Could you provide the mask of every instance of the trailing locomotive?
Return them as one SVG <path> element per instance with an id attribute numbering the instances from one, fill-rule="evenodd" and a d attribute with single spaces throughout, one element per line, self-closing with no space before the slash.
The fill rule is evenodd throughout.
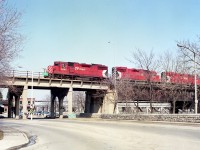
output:
<path id="1" fill-rule="evenodd" d="M 152 82 L 164 82 L 176 84 L 185 84 L 190 85 L 194 84 L 194 75 L 186 74 L 177 73 L 173 72 L 162 72 L 161 75 L 160 75 L 154 71 L 150 71 L 141 69 L 130 68 L 124 67 L 113 67 L 112 69 L 112 73 L 113 75 L 115 71 L 116 77 L 116 79 L 127 79 L 135 81 L 142 81 L 146 82 L 148 80 Z M 197 85 L 200 85 L 200 79 L 197 75 Z"/>
<path id="2" fill-rule="evenodd" d="M 128 79 L 138 81 L 146 81 L 148 80 L 152 82 L 160 82 L 160 77 L 155 71 L 151 71 L 140 69 L 131 68 L 123 67 L 113 67 L 112 70 L 113 75 L 115 70 L 116 70 L 116 79 Z"/>
<path id="3" fill-rule="evenodd" d="M 84 78 L 90 80 L 100 80 L 108 78 L 108 67 L 104 65 L 98 64 L 89 64 L 73 62 L 69 62 L 55 61 L 53 66 L 48 66 L 45 77 L 58 78 L 78 79 L 81 78 L 81 79 Z"/>
<path id="4" fill-rule="evenodd" d="M 161 74 L 161 78 L 162 82 L 166 82 L 176 84 L 194 84 L 195 77 L 194 76 L 194 75 L 187 74 L 183 74 L 174 72 L 162 72 Z M 196 80 L 198 85 L 200 85 L 200 80 L 197 76 L 197 80 Z"/>

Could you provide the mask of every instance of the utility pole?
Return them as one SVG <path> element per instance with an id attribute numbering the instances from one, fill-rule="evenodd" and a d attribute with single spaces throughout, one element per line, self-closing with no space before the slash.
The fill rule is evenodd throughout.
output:
<path id="1" fill-rule="evenodd" d="M 116 112 L 117 102 L 117 82 L 116 84 L 117 76 L 117 72 L 116 67 L 117 66 L 113 67 L 112 72 L 113 70 L 112 78 L 113 78 L 114 92 L 114 97 L 115 109 L 114 109 L 117 114 L 119 112 Z"/>

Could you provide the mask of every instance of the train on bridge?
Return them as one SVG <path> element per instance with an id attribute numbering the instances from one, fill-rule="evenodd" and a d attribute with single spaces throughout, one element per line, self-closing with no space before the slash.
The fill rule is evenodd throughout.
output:
<path id="1" fill-rule="evenodd" d="M 45 73 L 45 77 L 52 78 L 73 79 L 89 80 L 92 81 L 108 79 L 109 78 L 108 71 L 108 66 L 100 64 L 87 64 L 85 63 L 71 62 L 55 61 L 53 65 L 48 66 Z M 150 71 L 142 69 L 129 68 L 125 67 L 113 67 L 112 70 L 112 75 L 114 75 L 114 73 L 117 80 L 124 79 L 126 79 L 134 81 L 141 81 L 148 82 L 146 81 L 157 82 L 165 82 L 177 84 L 194 84 L 194 75 L 177 73 L 173 72 L 163 72 L 159 74 L 155 71 Z M 198 76 L 197 79 L 197 84 L 200 85 L 200 79 Z"/>
<path id="2" fill-rule="evenodd" d="M 108 78 L 108 66 L 107 66 L 100 64 L 90 64 L 73 62 L 69 62 L 55 61 L 53 65 L 48 66 L 47 71 L 45 75 L 45 77 L 56 78 L 76 79 L 81 79 L 96 80 L 100 80 Z"/>
<path id="3" fill-rule="evenodd" d="M 176 84 L 194 84 L 195 78 L 195 76 L 190 74 L 186 74 L 173 72 L 163 72 L 160 74 L 154 71 L 150 71 L 142 69 L 129 68 L 125 67 L 113 67 L 112 70 L 113 74 L 115 71 L 116 75 L 116 79 L 127 79 L 135 81 L 148 81 L 148 80 L 152 82 L 164 82 Z M 200 85 L 200 78 L 197 76 L 196 82 L 197 80 L 197 85 Z"/>

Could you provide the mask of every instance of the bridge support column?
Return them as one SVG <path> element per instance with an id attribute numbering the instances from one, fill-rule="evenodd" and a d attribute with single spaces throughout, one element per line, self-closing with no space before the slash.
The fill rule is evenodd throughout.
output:
<path id="1" fill-rule="evenodd" d="M 56 104 L 55 105 L 56 99 L 57 96 L 59 103 L 59 116 L 62 120 L 63 116 L 63 109 L 64 111 L 63 102 L 64 98 L 66 95 L 68 89 L 62 88 L 52 88 L 51 91 L 51 118 L 55 118 L 56 116 L 56 112 L 55 108 Z"/>
<path id="2" fill-rule="evenodd" d="M 26 84 L 23 89 L 22 96 L 22 102 L 23 106 L 22 110 L 23 114 L 22 115 L 22 119 L 27 119 L 28 110 L 27 109 L 28 102 L 27 101 L 28 90 L 28 86 Z"/>
<path id="3" fill-rule="evenodd" d="M 13 116 L 13 96 L 14 96 L 10 89 L 9 88 L 8 95 L 8 118 L 12 118 Z"/>
<path id="4" fill-rule="evenodd" d="M 103 99 L 104 98 L 100 95 L 103 93 L 97 93 L 96 90 L 90 90 L 92 91 L 87 91 L 86 94 L 85 106 L 85 110 L 84 113 L 102 113 Z"/>
<path id="5" fill-rule="evenodd" d="M 13 114 L 15 114 L 15 118 L 18 119 L 19 119 L 19 102 L 22 91 L 22 88 L 20 87 L 15 87 L 15 89 L 9 89 L 8 92 L 8 118 L 13 118 Z"/>
<path id="6" fill-rule="evenodd" d="M 22 87 L 17 87 L 16 90 L 16 92 L 14 92 L 15 104 L 15 119 L 19 119 L 19 106 L 20 96 L 22 95 L 22 91 L 23 91 Z"/>
<path id="7" fill-rule="evenodd" d="M 102 102 L 102 97 L 92 97 L 91 102 L 91 106 L 90 104 L 91 108 L 90 110 L 91 112 L 92 113 L 102 113 L 102 104 L 103 100 Z"/>
<path id="8" fill-rule="evenodd" d="M 19 107 L 20 95 L 16 95 L 14 96 L 15 98 L 15 119 L 19 119 Z"/>
<path id="9" fill-rule="evenodd" d="M 55 118 L 55 114 L 54 116 L 55 111 L 54 108 L 55 108 L 54 101 L 55 103 L 56 94 L 56 90 L 52 89 L 51 90 L 51 108 L 50 113 L 51 111 L 50 116 L 50 118 Z"/>
<path id="10" fill-rule="evenodd" d="M 63 119 L 63 108 L 64 110 L 63 106 L 63 102 L 64 96 L 63 98 L 59 98 L 59 118 L 62 119 Z"/>
<path id="11" fill-rule="evenodd" d="M 68 106 L 68 114 L 72 114 L 72 108 L 73 94 L 73 89 L 74 88 L 70 87 L 67 94 Z"/>
<path id="12" fill-rule="evenodd" d="M 64 109 L 63 104 L 64 97 L 66 96 L 67 90 L 68 89 L 59 89 L 58 97 L 59 101 L 59 118 L 62 119 L 63 117 L 63 113 Z"/>
<path id="13" fill-rule="evenodd" d="M 91 113 L 91 105 L 92 93 L 88 91 L 86 93 L 85 105 L 85 109 L 84 113 Z"/>

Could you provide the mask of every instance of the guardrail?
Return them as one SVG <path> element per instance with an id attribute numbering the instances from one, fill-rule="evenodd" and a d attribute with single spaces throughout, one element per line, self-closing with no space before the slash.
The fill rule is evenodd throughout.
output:
<path id="1" fill-rule="evenodd" d="M 52 78 L 44 77 L 44 73 L 46 72 L 40 72 L 24 71 L 13 70 L 7 73 L 7 74 L 10 79 L 11 77 L 13 84 L 15 80 L 16 81 L 20 81 L 31 82 L 31 78 L 35 83 L 36 80 L 39 84 L 41 82 L 41 78 L 46 84 L 47 80 L 50 86 L 52 83 L 56 83 L 61 85 L 68 84 L 75 85 L 79 85 L 83 86 L 83 84 L 93 86 L 91 85 L 97 84 L 102 86 L 103 85 L 108 85 L 108 82 L 106 81 L 93 81 L 77 79 L 70 79 L 60 78 L 62 79 Z M 44 79 L 46 80 L 43 80 Z"/>
<path id="2" fill-rule="evenodd" d="M 10 84 L 20 86 L 22 86 L 26 84 L 29 86 L 33 86 L 44 87 L 69 87 L 87 89 L 108 89 L 109 86 L 107 81 L 90 81 L 82 79 L 82 80 L 69 79 L 65 79 L 61 78 L 62 79 L 44 77 L 43 72 L 22 71 L 15 70 L 6 73 L 9 78 L 10 78 L 9 83 Z"/>
<path id="3" fill-rule="evenodd" d="M 12 71 L 8 73 L 9 77 L 17 77 L 32 78 L 44 78 L 44 77 L 43 73 L 45 72 L 39 72 L 25 71 L 12 70 Z"/>

